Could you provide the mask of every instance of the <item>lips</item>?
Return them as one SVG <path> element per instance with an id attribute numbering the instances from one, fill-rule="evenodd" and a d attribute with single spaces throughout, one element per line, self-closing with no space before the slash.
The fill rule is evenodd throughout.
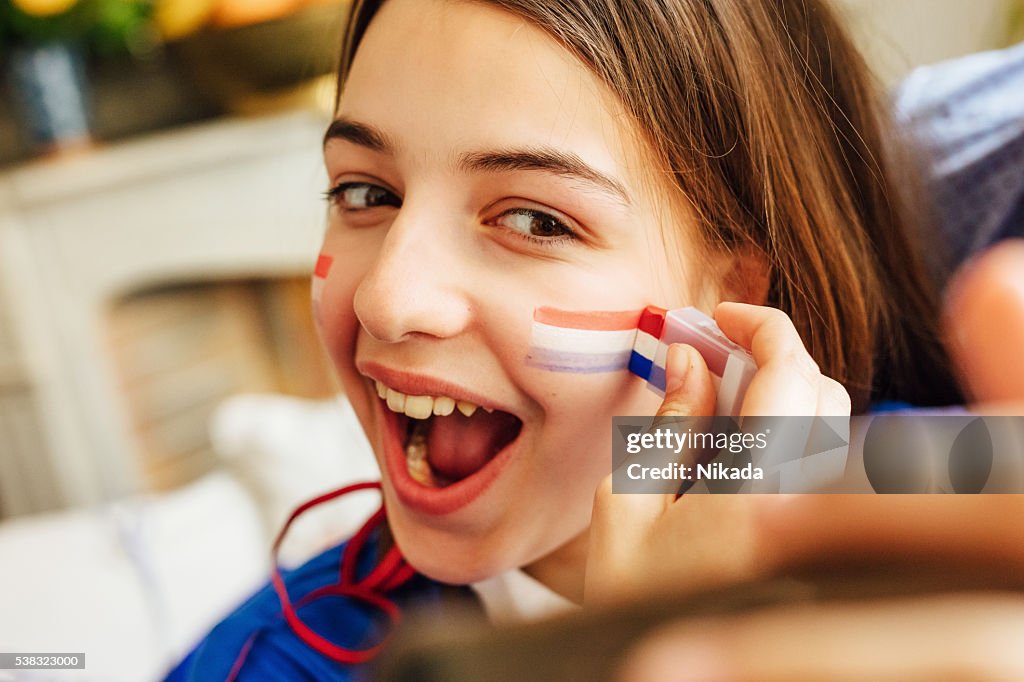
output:
<path id="1" fill-rule="evenodd" d="M 416 396 L 430 395 L 437 396 L 450 396 L 456 400 L 471 403 L 490 410 L 498 409 L 515 414 L 514 408 L 500 403 L 494 399 L 452 382 L 427 376 L 408 373 L 388 368 L 375 362 L 363 361 L 357 364 L 357 369 L 361 374 L 407 395 Z"/>
<path id="2" fill-rule="evenodd" d="M 377 413 L 385 465 L 391 485 L 402 504 L 411 509 L 429 515 L 443 515 L 455 512 L 480 497 L 498 477 L 518 449 L 523 423 L 519 417 L 493 400 L 451 382 L 397 371 L 371 362 L 358 364 L 359 371 L 374 380 L 374 408 Z M 451 402 L 458 403 L 458 409 L 451 409 Z M 427 408 L 431 403 L 435 406 L 432 414 Z"/>

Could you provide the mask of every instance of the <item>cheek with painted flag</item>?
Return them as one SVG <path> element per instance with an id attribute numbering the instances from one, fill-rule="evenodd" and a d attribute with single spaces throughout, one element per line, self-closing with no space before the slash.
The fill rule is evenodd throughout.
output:
<path id="1" fill-rule="evenodd" d="M 527 365 L 556 372 L 587 374 L 627 370 L 648 382 L 649 387 L 660 395 L 664 394 L 668 348 L 674 343 L 684 343 L 692 346 L 702 355 L 712 375 L 717 393 L 716 414 L 738 416 L 744 394 L 757 369 L 756 364 L 748 351 L 726 337 L 711 318 L 692 307 L 672 310 L 649 306 L 642 311 L 565 311 L 544 307 L 535 310 L 527 359 Z"/>
<path id="2" fill-rule="evenodd" d="M 551 371 L 586 374 L 627 370 L 635 341 L 640 312 L 635 311 L 564 311 L 551 308 L 543 307 L 535 310 L 531 332 L 531 342 L 527 357 L 527 365 Z"/>

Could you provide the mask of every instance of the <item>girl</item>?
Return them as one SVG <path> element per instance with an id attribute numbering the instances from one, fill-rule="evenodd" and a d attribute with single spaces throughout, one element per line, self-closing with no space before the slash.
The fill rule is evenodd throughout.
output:
<path id="1" fill-rule="evenodd" d="M 372 0 L 356 3 L 346 32 L 335 115 L 324 142 L 330 205 L 314 301 L 320 334 L 381 465 L 383 510 L 350 544 L 318 557 L 257 595 L 214 631 L 171 677 L 179 679 L 248 675 L 298 679 L 344 676 L 375 654 L 380 632 L 372 608 L 393 616 L 395 602 L 436 597 L 440 584 L 475 585 L 491 617 L 547 613 L 584 598 L 609 597 L 637 554 L 657 557 L 656 543 L 623 538 L 670 507 L 664 499 L 652 507 L 598 491 L 598 528 L 590 529 L 595 493 L 608 471 L 610 417 L 625 414 L 706 414 L 714 405 L 710 377 L 702 358 L 690 347 L 672 347 L 664 403 L 627 372 L 572 374 L 549 372 L 526 363 L 533 312 L 540 307 L 584 311 L 696 306 L 713 313 L 724 333 L 751 351 L 759 367 L 743 406 L 743 414 L 844 414 L 883 399 L 942 405 L 957 397 L 935 329 L 937 313 L 900 199 L 892 189 L 885 134 L 863 65 L 824 6 L 808 0 L 576 0 Z"/>

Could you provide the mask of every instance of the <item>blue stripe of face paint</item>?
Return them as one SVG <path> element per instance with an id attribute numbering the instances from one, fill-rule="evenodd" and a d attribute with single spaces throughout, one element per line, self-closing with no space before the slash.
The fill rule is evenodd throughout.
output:
<path id="1" fill-rule="evenodd" d="M 547 350 L 534 348 L 529 352 L 526 361 L 529 366 L 556 372 L 577 373 L 596 373 L 620 371 L 627 369 L 630 357 L 630 351 L 597 354 Z"/>

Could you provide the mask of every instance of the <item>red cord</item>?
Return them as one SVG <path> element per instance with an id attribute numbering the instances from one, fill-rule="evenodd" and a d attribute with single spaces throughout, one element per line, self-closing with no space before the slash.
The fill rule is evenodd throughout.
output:
<path id="1" fill-rule="evenodd" d="M 272 548 L 272 583 L 281 603 L 283 615 L 293 631 L 306 645 L 334 661 L 352 665 L 368 662 L 380 653 L 387 642 L 387 636 L 380 642 L 366 649 L 350 649 L 337 645 L 317 633 L 300 619 L 296 609 L 320 598 L 331 596 L 347 597 L 377 608 L 387 616 L 392 630 L 401 618 L 398 606 L 384 594 L 401 586 L 415 575 L 415 570 L 405 562 L 397 547 L 392 547 L 362 580 L 355 579 L 359 556 L 370 535 L 386 520 L 383 506 L 368 519 L 347 544 L 342 553 L 338 582 L 315 589 L 293 605 L 289 596 L 278 566 L 277 557 L 280 545 L 294 520 L 310 508 L 350 493 L 370 489 L 380 489 L 380 482 L 364 482 L 347 486 L 321 495 L 297 507 L 291 514 L 276 538 Z M 244 645 L 229 674 L 228 682 L 235 679 L 251 649 L 255 634 Z"/>

